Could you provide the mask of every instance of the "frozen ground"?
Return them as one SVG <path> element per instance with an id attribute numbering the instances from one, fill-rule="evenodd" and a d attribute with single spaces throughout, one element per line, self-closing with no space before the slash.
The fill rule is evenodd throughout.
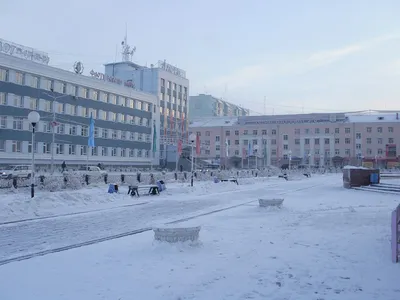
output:
<path id="1" fill-rule="evenodd" d="M 343 189 L 340 176 L 328 175 L 299 181 L 283 181 L 263 182 L 236 187 L 220 184 L 221 193 L 212 184 L 197 196 L 195 192 L 151 200 L 147 204 L 78 215 L 4 225 L 0 226 L 0 260 L 18 255 L 90 238 L 96 235 L 110 234 L 165 222 L 255 200 L 260 196 L 284 195 L 285 200 L 283 209 L 260 209 L 256 201 L 181 223 L 189 225 L 202 225 L 199 245 L 180 244 L 172 245 L 154 242 L 152 232 L 145 233 L 0 266 L 0 299 L 12 300 L 29 299 L 51 300 L 56 299 L 114 299 L 118 300 L 143 299 L 183 300 L 188 299 L 259 299 L 328 300 L 375 299 L 400 300 L 400 265 L 392 264 L 390 258 L 390 212 L 399 202 L 398 196 Z"/>

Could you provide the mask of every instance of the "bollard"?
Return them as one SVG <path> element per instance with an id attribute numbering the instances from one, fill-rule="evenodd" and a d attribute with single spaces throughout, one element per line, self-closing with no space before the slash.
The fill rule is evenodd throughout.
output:
<path id="1" fill-rule="evenodd" d="M 121 174 L 121 183 L 122 183 L 126 182 L 124 181 L 125 179 L 125 175 L 123 174 Z"/>
<path id="2" fill-rule="evenodd" d="M 253 170 L 251 171 L 252 175 L 254 175 L 254 171 Z"/>
<path id="3" fill-rule="evenodd" d="M 210 174 L 211 178 L 213 176 L 213 172 L 211 172 Z"/>
<path id="4" fill-rule="evenodd" d="M 197 172 L 194 172 L 194 177 L 197 178 Z"/>
<path id="5" fill-rule="evenodd" d="M 177 173 L 175 171 L 174 176 L 175 180 L 179 179 L 178 178 Z"/>
<path id="6" fill-rule="evenodd" d="M 89 175 L 86 174 L 85 177 L 85 181 L 86 185 L 89 185 Z"/>
<path id="7" fill-rule="evenodd" d="M 187 178 L 187 174 L 188 173 L 184 172 L 184 177 L 185 181 Z"/>
<path id="8" fill-rule="evenodd" d="M 137 173 L 137 180 L 140 184 L 141 180 L 141 173 Z"/>
<path id="9" fill-rule="evenodd" d="M 14 188 L 17 188 L 17 177 L 13 177 L 13 182 L 12 183 Z"/>
<path id="10" fill-rule="evenodd" d="M 183 170 L 183 165 L 180 165 L 180 171 L 182 174 Z"/>
<path id="11" fill-rule="evenodd" d="M 105 184 L 107 184 L 108 178 L 108 174 L 105 174 L 104 176 L 104 180 Z"/>
<path id="12" fill-rule="evenodd" d="M 68 180 L 66 175 L 64 175 L 64 179 L 63 179 L 65 186 L 67 184 Z"/>
<path id="13" fill-rule="evenodd" d="M 237 176 L 239 176 L 239 171 L 237 171 Z"/>
<path id="14" fill-rule="evenodd" d="M 255 177 L 259 176 L 258 175 L 257 171 L 255 174 Z"/>

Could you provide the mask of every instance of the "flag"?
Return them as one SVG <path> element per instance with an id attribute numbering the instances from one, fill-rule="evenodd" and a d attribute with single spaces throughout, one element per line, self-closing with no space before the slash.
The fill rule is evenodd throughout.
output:
<path id="1" fill-rule="evenodd" d="M 230 156 L 229 155 L 229 146 L 228 141 L 226 138 L 225 143 L 226 157 Z"/>
<path id="2" fill-rule="evenodd" d="M 157 150 L 157 146 L 156 142 L 157 140 L 156 135 L 157 137 L 156 130 L 156 126 L 154 122 L 153 127 L 153 152 L 154 154 Z"/>
<path id="3" fill-rule="evenodd" d="M 200 155 L 201 151 L 200 153 L 200 137 L 198 134 L 196 137 L 196 154 L 199 155 Z"/>
<path id="4" fill-rule="evenodd" d="M 179 140 L 178 143 L 178 153 L 181 154 L 182 152 L 182 140 Z"/>
<path id="5" fill-rule="evenodd" d="M 247 152 L 248 156 L 251 156 L 253 154 L 252 151 L 252 145 L 250 141 L 249 140 L 248 147 L 248 154 Z"/>
<path id="6" fill-rule="evenodd" d="M 94 134 L 95 129 L 94 127 L 94 123 L 95 123 L 91 112 L 90 120 L 89 131 L 88 142 L 88 146 L 91 147 L 95 147 Z"/>

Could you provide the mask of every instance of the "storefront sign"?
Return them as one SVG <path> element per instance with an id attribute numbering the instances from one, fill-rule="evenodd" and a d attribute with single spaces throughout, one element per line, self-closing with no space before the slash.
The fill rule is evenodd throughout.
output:
<path id="1" fill-rule="evenodd" d="M 95 72 L 94 70 L 91 70 L 90 73 L 91 76 L 97 79 L 114 83 L 128 87 L 133 88 L 135 88 L 135 85 L 133 81 L 132 80 L 124 81 L 118 78 L 104 74 L 99 72 Z"/>
<path id="2" fill-rule="evenodd" d="M 159 68 L 160 68 L 168 72 L 180 77 L 185 78 L 186 78 L 186 73 L 185 71 L 173 66 L 169 64 L 164 61 L 159 60 L 158 63 Z"/>
<path id="3" fill-rule="evenodd" d="M 47 53 L 35 50 L 31 48 L 20 45 L 7 41 L 0 39 L 0 53 L 4 53 L 5 54 L 23 59 L 30 60 L 34 62 L 48 65 L 50 59 Z"/>

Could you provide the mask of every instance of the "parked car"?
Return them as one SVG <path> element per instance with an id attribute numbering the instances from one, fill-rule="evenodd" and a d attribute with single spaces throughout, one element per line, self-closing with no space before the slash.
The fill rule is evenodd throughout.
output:
<path id="1" fill-rule="evenodd" d="M 32 171 L 31 166 L 25 165 L 17 165 L 15 166 L 9 166 L 0 170 L 0 174 L 2 179 L 22 178 L 30 178 L 32 173 Z"/>

